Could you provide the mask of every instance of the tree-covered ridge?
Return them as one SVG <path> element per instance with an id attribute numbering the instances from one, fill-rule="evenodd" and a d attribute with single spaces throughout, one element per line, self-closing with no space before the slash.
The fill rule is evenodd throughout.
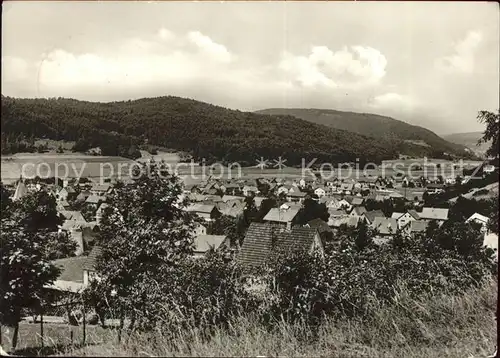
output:
<path id="1" fill-rule="evenodd" d="M 195 158 L 255 164 L 256 157 L 275 158 L 281 156 L 287 159 L 287 164 L 301 164 L 302 158 L 311 159 L 318 158 L 318 162 L 338 162 L 353 161 L 357 158 L 369 161 L 378 161 L 396 156 L 394 149 L 366 136 L 311 123 L 291 116 L 276 116 L 233 110 L 189 99 L 170 96 L 106 103 L 80 101 L 71 99 L 18 99 L 2 96 L 2 148 L 10 137 L 21 134 L 28 137 L 33 136 L 76 141 L 76 151 L 100 146 L 104 155 L 123 154 L 131 148 L 146 143 L 191 152 Z"/>
<path id="2" fill-rule="evenodd" d="M 321 109 L 281 108 L 273 108 L 259 111 L 256 113 L 276 115 L 290 115 L 310 122 L 327 126 L 332 128 L 345 130 L 395 143 L 399 151 L 405 154 L 428 155 L 434 155 L 444 152 L 461 155 L 465 155 L 463 146 L 453 143 L 448 142 L 430 130 L 419 126 L 412 125 L 402 121 L 389 117 L 367 113 L 360 113 Z M 410 141 L 422 141 L 428 144 L 430 147 L 416 145 L 409 142 Z"/>

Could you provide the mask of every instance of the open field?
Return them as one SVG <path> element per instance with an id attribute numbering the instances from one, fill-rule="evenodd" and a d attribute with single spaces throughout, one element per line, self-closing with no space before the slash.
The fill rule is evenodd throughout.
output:
<path id="1" fill-rule="evenodd" d="M 1 180 L 8 185 L 18 179 L 22 172 L 24 177 L 33 177 L 37 175 L 41 177 L 53 176 L 57 174 L 61 176 L 76 177 L 80 176 L 98 180 L 101 176 L 127 178 L 130 174 L 136 162 L 127 158 L 103 156 L 93 156 L 75 153 L 21 153 L 13 155 L 1 157 Z M 320 174 L 326 179 L 337 177 L 343 179 L 359 179 L 365 176 L 392 176 L 399 172 L 408 174 L 408 166 L 411 161 L 400 161 L 402 166 L 397 168 L 372 166 L 368 169 L 345 168 L 332 170 L 326 165 L 322 171 L 309 169 L 306 161 L 304 168 L 286 167 L 281 169 L 269 167 L 264 169 L 256 167 L 239 167 L 236 163 L 228 167 L 217 164 L 211 165 L 200 165 L 196 163 L 179 163 L 179 155 L 175 153 L 161 152 L 153 156 L 143 152 L 143 159 L 163 160 L 182 176 L 188 177 L 187 181 L 197 182 L 207 178 L 211 175 L 218 178 L 225 179 L 239 178 L 244 179 L 267 178 L 279 178 L 292 179 L 310 176 L 312 172 Z M 451 162 L 441 161 L 442 167 L 437 169 L 429 168 L 422 170 L 412 170 L 410 175 L 414 178 L 424 175 L 434 175 L 453 176 L 462 175 L 462 170 L 452 167 Z"/>
<path id="2" fill-rule="evenodd" d="M 494 198 L 498 196 L 499 183 L 497 182 L 485 186 L 480 188 L 474 188 L 467 193 L 463 194 L 462 196 L 468 199 L 477 199 L 475 200 L 489 199 Z M 458 197 L 454 197 L 448 201 L 453 202 L 457 201 Z"/>
<path id="3" fill-rule="evenodd" d="M 37 176 L 44 177 L 53 176 L 58 173 L 61 177 L 86 177 L 94 179 L 104 176 L 120 175 L 122 177 L 127 177 L 135 161 L 126 158 L 106 156 L 94 156 L 77 153 L 18 153 L 18 154 L 1 157 L 1 180 L 7 184 L 19 179 L 22 172 L 24 177 L 31 178 Z M 173 163 L 178 162 L 178 156 L 174 153 L 160 153 L 155 156 L 155 160 L 163 159 L 168 162 Z"/>
<path id="4" fill-rule="evenodd" d="M 36 355 L 49 355 L 61 350 L 66 349 L 74 345 L 79 346 L 83 341 L 83 331 L 81 326 L 71 326 L 67 324 L 53 323 L 44 323 L 44 348 L 42 349 L 40 330 L 40 323 L 33 323 L 21 322 L 19 330 L 18 345 L 16 350 L 16 354 L 31 356 Z M 95 326 L 87 325 L 86 332 L 87 337 L 92 337 L 92 340 L 85 340 L 90 343 L 96 343 L 96 338 L 105 336 L 105 329 L 99 326 Z M 10 350 L 13 329 L 4 326 L 2 329 L 2 346 L 6 351 Z M 104 343 L 102 339 L 99 343 Z"/>

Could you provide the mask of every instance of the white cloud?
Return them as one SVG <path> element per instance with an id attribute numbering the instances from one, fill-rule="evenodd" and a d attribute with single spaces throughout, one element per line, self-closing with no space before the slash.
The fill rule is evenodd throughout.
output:
<path id="1" fill-rule="evenodd" d="M 409 96 L 400 94 L 393 92 L 389 92 L 379 95 L 375 96 L 371 102 L 370 100 L 370 106 L 376 109 L 399 110 L 406 110 L 413 109 L 416 105 L 416 101 Z"/>
<path id="2" fill-rule="evenodd" d="M 175 38 L 175 36 L 172 32 L 167 29 L 163 28 L 162 28 L 158 31 L 158 35 L 162 40 L 167 41 L 171 40 Z"/>
<path id="3" fill-rule="evenodd" d="M 215 42 L 209 37 L 197 31 L 193 31 L 188 33 L 188 39 L 202 50 L 214 58 L 222 62 L 226 63 L 231 62 L 233 57 L 224 45 L 219 44 Z"/>
<path id="4" fill-rule="evenodd" d="M 475 52 L 483 39 L 483 34 L 479 31 L 469 31 L 466 35 L 464 39 L 454 44 L 453 49 L 454 53 L 450 55 L 438 59 L 436 63 L 437 67 L 444 70 L 455 72 L 471 73 L 474 71 L 475 59 Z"/>
<path id="5" fill-rule="evenodd" d="M 347 47 L 334 52 L 325 46 L 313 46 L 309 56 L 295 56 L 289 53 L 284 54 L 279 66 L 283 70 L 294 80 L 307 87 L 321 85 L 332 87 L 352 88 L 374 84 L 378 83 L 385 75 L 385 69 L 387 65 L 387 60 L 384 55 L 372 47 L 352 46 L 348 49 Z"/>
<path id="6" fill-rule="evenodd" d="M 2 81 L 9 82 L 18 81 L 27 79 L 28 75 L 28 70 L 29 64 L 23 59 L 18 57 L 6 56 L 2 58 Z"/>
<path id="7" fill-rule="evenodd" d="M 169 86 L 203 80 L 217 74 L 219 78 L 228 79 L 228 74 L 225 68 L 228 62 L 234 59 L 225 46 L 216 43 L 207 36 L 196 31 L 188 33 L 186 37 L 178 38 L 168 30 L 163 28 L 158 31 L 156 35 L 149 38 L 131 38 L 121 43 L 114 52 L 104 53 L 88 53 L 76 54 L 63 49 L 57 49 L 51 52 L 35 65 L 40 68 L 39 81 L 41 95 L 48 91 L 48 97 L 57 95 L 68 96 L 64 91 L 68 90 L 77 94 L 80 87 L 90 88 L 94 87 L 107 88 L 111 91 L 118 89 L 138 89 L 150 86 Z M 195 44 L 198 51 L 190 48 L 189 44 Z"/>

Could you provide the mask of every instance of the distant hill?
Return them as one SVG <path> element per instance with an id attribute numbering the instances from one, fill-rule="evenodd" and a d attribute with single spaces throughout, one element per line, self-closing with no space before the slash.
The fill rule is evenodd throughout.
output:
<path id="1" fill-rule="evenodd" d="M 485 153 L 489 147 L 491 143 L 483 143 L 477 147 L 478 140 L 483 136 L 483 132 L 468 132 L 466 133 L 457 133 L 445 135 L 441 136 L 445 139 L 450 142 L 465 146 L 467 147 L 476 153 L 481 155 Z"/>
<path id="2" fill-rule="evenodd" d="M 425 128 L 409 124 L 405 122 L 389 117 L 374 114 L 364 113 L 347 112 L 334 110 L 316 109 L 297 109 L 273 108 L 257 111 L 257 113 L 277 115 L 289 115 L 314 123 L 337 129 L 346 130 L 390 142 L 400 142 L 397 147 L 398 151 L 404 154 L 415 155 L 426 155 L 435 157 L 444 152 L 461 156 L 469 156 L 465 153 L 465 149 L 461 144 L 450 143 L 433 132 Z"/>
<path id="3" fill-rule="evenodd" d="M 385 142 L 360 134 L 327 127 L 294 117 L 262 114 L 233 110 L 190 99 L 169 96 L 108 103 L 90 102 L 67 99 L 18 99 L 1 96 L 2 153 L 22 150 L 18 143 L 24 141 L 33 141 L 33 137 L 58 140 L 75 141 L 75 150 L 82 151 L 99 146 L 103 155 L 118 155 L 131 158 L 141 154 L 138 149 L 153 145 L 189 152 L 198 160 L 205 158 L 207 162 L 220 161 L 224 163 L 238 162 L 242 165 L 255 165 L 258 158 L 276 159 L 280 156 L 287 159 L 286 165 L 300 165 L 304 157 L 307 161 L 317 157 L 317 162 L 353 162 L 357 159 L 376 162 L 398 156 L 396 150 Z"/>

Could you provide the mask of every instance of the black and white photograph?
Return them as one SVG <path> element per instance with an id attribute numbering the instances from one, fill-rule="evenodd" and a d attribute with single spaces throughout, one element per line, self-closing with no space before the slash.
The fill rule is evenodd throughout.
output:
<path id="1" fill-rule="evenodd" d="M 500 83 L 500 8 L 497 2 L 328 1 L 11 1 L 2 2 L 1 79 L 0 356 L 283 357 L 382 358 L 497 358 Z"/>

